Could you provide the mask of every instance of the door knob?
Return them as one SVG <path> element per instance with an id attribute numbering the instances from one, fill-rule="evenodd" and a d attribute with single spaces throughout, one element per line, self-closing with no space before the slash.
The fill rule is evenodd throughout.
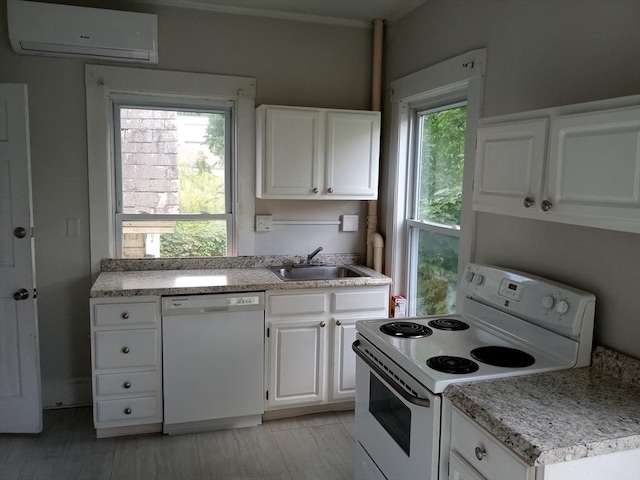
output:
<path id="1" fill-rule="evenodd" d="M 14 293 L 13 296 L 14 300 L 25 300 L 29 298 L 29 292 L 25 289 L 20 289 Z"/>

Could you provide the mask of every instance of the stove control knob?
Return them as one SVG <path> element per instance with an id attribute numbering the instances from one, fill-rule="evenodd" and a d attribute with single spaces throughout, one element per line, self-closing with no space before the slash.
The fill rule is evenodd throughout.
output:
<path id="1" fill-rule="evenodd" d="M 542 300 L 542 305 L 546 310 L 550 310 L 554 305 L 555 301 L 553 297 L 549 295 L 546 295 Z"/>
<path id="2" fill-rule="evenodd" d="M 467 270 L 465 273 L 465 280 L 469 283 L 471 283 L 475 275 L 474 274 L 471 270 Z"/>
<path id="3" fill-rule="evenodd" d="M 475 274 L 473 278 L 473 283 L 476 285 L 481 285 L 484 281 L 484 276 L 480 274 Z"/>
<path id="4" fill-rule="evenodd" d="M 556 312 L 560 314 L 561 315 L 565 314 L 569 309 L 569 303 L 563 300 L 559 300 L 556 306 Z"/>

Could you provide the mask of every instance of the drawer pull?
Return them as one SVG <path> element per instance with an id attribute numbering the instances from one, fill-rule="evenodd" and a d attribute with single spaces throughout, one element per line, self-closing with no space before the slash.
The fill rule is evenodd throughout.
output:
<path id="1" fill-rule="evenodd" d="M 124 414 L 126 415 L 130 415 L 132 413 L 132 409 L 128 407 L 124 409 Z"/>
<path id="2" fill-rule="evenodd" d="M 124 354 L 128 354 L 130 352 L 130 348 L 126 346 L 122 348 L 121 351 Z"/>
<path id="3" fill-rule="evenodd" d="M 128 312 L 124 312 L 121 314 L 121 318 L 127 320 L 125 319 L 129 319 L 130 315 Z"/>
<path id="4" fill-rule="evenodd" d="M 128 381 L 124 383 L 123 386 L 124 389 L 128 389 L 132 386 L 130 382 L 129 383 Z"/>
<path id="5" fill-rule="evenodd" d="M 485 449 L 478 446 L 478 447 L 475 448 L 475 454 L 476 458 L 480 461 L 482 461 L 485 456 L 486 458 L 487 453 Z"/>

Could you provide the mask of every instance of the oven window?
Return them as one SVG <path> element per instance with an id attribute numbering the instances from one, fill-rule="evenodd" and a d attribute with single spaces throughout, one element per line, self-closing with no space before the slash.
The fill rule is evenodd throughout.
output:
<path id="1" fill-rule="evenodd" d="M 370 374 L 369 412 L 375 417 L 378 422 L 403 450 L 408 456 L 410 451 L 411 423 L 411 410 L 405 405 L 374 375 Z"/>

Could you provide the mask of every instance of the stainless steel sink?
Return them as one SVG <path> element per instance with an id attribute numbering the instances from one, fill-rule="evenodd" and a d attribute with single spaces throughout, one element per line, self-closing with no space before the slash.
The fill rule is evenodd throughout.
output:
<path id="1" fill-rule="evenodd" d="M 293 267 L 275 266 L 270 268 L 271 271 L 284 281 L 303 281 L 326 280 L 346 278 L 350 278 L 369 277 L 369 276 L 345 265 L 294 265 Z"/>

